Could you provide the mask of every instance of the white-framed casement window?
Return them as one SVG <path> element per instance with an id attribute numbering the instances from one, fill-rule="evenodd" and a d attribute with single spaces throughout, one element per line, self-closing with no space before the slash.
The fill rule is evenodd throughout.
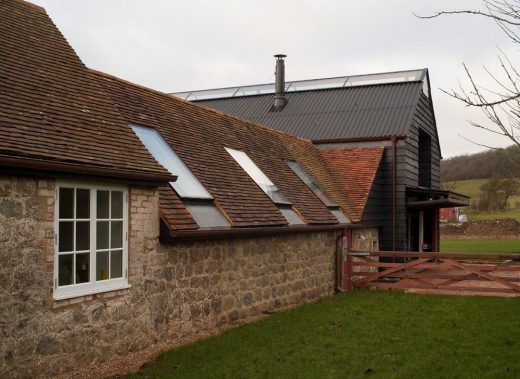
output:
<path id="1" fill-rule="evenodd" d="M 125 288 L 129 287 L 128 280 L 128 188 L 124 186 L 112 185 L 97 185 L 68 182 L 63 181 L 56 184 L 55 227 L 54 292 L 52 297 L 57 300 Z"/>

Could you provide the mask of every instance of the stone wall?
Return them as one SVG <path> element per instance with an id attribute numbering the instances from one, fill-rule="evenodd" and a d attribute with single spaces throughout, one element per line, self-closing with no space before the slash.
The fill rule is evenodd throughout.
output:
<path id="1" fill-rule="evenodd" d="M 53 257 L 54 181 L 0 176 L 0 373 L 0 377 L 45 377 L 104 362 L 115 355 L 137 351 L 153 344 L 166 342 L 191 336 L 195 339 L 204 332 L 215 332 L 240 323 L 248 322 L 260 314 L 285 309 L 332 294 L 334 288 L 335 232 L 327 232 L 184 242 L 167 245 L 159 243 L 158 191 L 137 186 L 130 189 L 129 255 L 129 289 L 59 301 L 52 300 Z"/>
<path id="2" fill-rule="evenodd" d="M 352 234 L 352 251 L 375 251 L 379 250 L 378 235 L 378 228 L 364 228 L 362 229 L 353 229 Z"/>

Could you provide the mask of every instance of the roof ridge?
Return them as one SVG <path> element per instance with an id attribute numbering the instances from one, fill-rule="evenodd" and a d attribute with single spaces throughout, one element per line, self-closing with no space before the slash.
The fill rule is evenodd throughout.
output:
<path id="1" fill-rule="evenodd" d="M 423 71 L 429 69 L 426 67 L 413 69 L 382 72 L 373 72 L 362 74 L 332 76 L 330 76 L 319 78 L 315 78 L 291 80 L 286 80 L 284 84 L 293 83 L 330 80 L 345 78 L 361 77 L 366 76 L 394 74 L 417 71 Z M 218 90 L 234 89 L 276 85 L 274 82 L 265 83 L 248 84 L 233 86 L 218 87 L 193 90 L 176 91 L 168 94 L 195 92 L 202 92 Z M 370 85 L 377 85 L 392 84 L 412 82 L 423 81 L 420 79 L 415 80 L 398 82 L 389 82 L 369 84 Z M 324 89 L 345 88 L 351 88 L 349 87 L 332 87 L 328 88 L 321 88 L 301 91 L 308 91 Z M 256 95 L 243 95 L 246 96 L 257 96 Z M 265 94 L 257 94 L 261 96 Z M 241 95 L 236 97 L 242 97 Z"/>
<path id="2" fill-rule="evenodd" d="M 13 0 L 16 2 L 33 8 L 46 14 L 47 14 L 46 10 L 44 7 L 33 3 L 25 0 Z"/>
<path id="3" fill-rule="evenodd" d="M 156 94 L 168 98 L 169 100 L 178 101 L 193 107 L 202 108 L 213 113 L 226 117 L 257 126 L 271 133 L 290 137 L 313 145 L 311 140 L 291 134 L 286 132 L 280 131 L 252 121 L 246 120 L 230 114 L 209 107 L 199 103 L 195 103 L 158 90 L 153 89 L 118 77 L 111 74 L 108 74 L 95 69 L 87 68 L 91 73 L 104 77 L 111 78 L 142 89 Z"/>

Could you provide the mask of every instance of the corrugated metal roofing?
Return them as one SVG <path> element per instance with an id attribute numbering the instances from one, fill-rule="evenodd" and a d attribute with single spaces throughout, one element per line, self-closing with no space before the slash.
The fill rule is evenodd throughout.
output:
<path id="1" fill-rule="evenodd" d="M 312 140 L 343 138 L 381 137 L 396 135 L 407 135 L 423 85 L 422 81 L 412 82 L 385 84 L 357 87 L 351 87 L 286 93 L 286 97 L 289 101 L 283 110 L 276 112 L 271 112 L 273 101 L 273 94 L 197 101 L 198 103 L 238 117 L 271 127 L 278 130 Z"/>

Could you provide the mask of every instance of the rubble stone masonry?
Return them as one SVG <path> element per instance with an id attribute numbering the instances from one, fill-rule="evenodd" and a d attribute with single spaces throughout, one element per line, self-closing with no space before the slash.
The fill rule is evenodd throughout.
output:
<path id="1" fill-rule="evenodd" d="M 144 187 L 130 187 L 129 252 L 129 289 L 58 301 L 52 299 L 54 248 L 54 180 L 0 175 L 0 377 L 46 377 L 103 362 L 114 356 L 140 350 L 151 345 L 214 332 L 255 319 L 258 315 L 288 308 L 332 294 L 334 289 L 335 232 L 274 235 L 270 236 L 197 241 L 162 244 L 158 241 L 159 227 L 158 190 Z"/>

